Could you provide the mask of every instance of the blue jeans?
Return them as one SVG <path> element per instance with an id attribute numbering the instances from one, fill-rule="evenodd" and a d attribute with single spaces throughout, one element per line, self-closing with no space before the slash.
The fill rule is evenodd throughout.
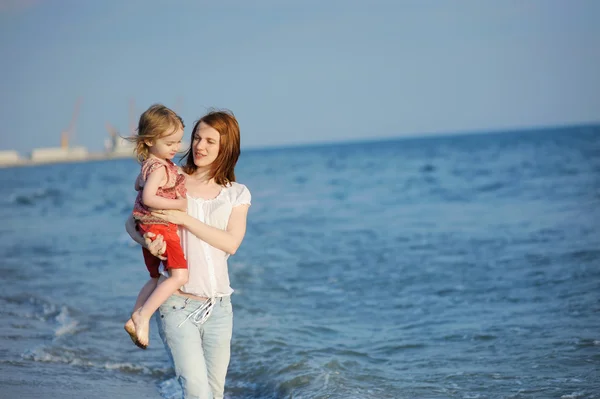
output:
<path id="1" fill-rule="evenodd" d="M 185 321 L 190 314 L 202 306 L 203 302 L 190 299 L 177 295 L 173 295 L 160 306 L 157 319 L 159 332 L 170 358 L 183 391 L 184 399 L 223 399 L 223 394 L 227 370 L 230 358 L 230 345 L 232 333 L 233 316 L 230 296 L 218 298 L 210 316 L 203 324 L 195 324 L 192 317 Z"/>

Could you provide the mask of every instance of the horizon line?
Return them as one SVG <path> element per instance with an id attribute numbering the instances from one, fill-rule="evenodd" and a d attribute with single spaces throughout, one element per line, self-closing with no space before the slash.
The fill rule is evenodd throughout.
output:
<path id="1" fill-rule="evenodd" d="M 294 143 L 287 143 L 259 145 L 252 145 L 240 148 L 243 151 L 266 151 L 284 149 L 289 149 L 307 147 L 319 147 L 331 145 L 384 142 L 402 140 L 428 139 L 444 137 L 454 137 L 478 135 L 489 135 L 509 133 L 531 133 L 542 130 L 557 130 L 571 128 L 600 128 L 600 120 L 594 121 L 571 123 L 562 123 L 550 125 L 541 125 L 517 126 L 502 128 L 478 128 L 461 131 L 445 130 L 402 134 L 394 136 L 362 137 L 344 139 L 300 142 Z M 12 149 L 0 149 L 0 152 L 15 152 L 21 156 L 22 152 Z M 73 148 L 88 148 L 83 146 L 74 146 Z M 42 147 L 45 148 L 59 148 L 57 147 Z M 103 151 L 92 151 L 100 153 Z"/>
<path id="2" fill-rule="evenodd" d="M 271 150 L 290 149 L 306 147 L 317 147 L 344 144 L 374 143 L 379 142 L 388 142 L 401 140 L 430 139 L 444 137 L 450 138 L 451 137 L 504 134 L 509 133 L 532 133 L 540 131 L 557 130 L 579 128 L 600 128 L 600 121 L 570 123 L 566 123 L 550 125 L 537 125 L 514 127 L 486 129 L 471 129 L 463 131 L 437 131 L 414 133 L 403 134 L 395 136 L 384 136 L 365 138 L 356 138 L 336 140 L 329 140 L 305 142 L 286 144 L 261 145 L 245 147 L 241 149 L 244 151 L 256 151 Z"/>

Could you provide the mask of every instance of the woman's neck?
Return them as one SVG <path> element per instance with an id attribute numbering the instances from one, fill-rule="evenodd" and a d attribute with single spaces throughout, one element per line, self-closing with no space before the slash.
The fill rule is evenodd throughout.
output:
<path id="1" fill-rule="evenodd" d="M 195 181 L 199 184 L 203 184 L 208 185 L 214 182 L 214 178 L 210 178 L 210 169 L 202 169 L 198 168 L 198 169 L 188 176 L 190 178 Z"/>

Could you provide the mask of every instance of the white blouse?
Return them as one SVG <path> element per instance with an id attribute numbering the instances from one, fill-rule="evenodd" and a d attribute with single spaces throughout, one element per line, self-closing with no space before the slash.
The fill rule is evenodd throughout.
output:
<path id="1" fill-rule="evenodd" d="M 201 297 L 214 298 L 231 295 L 233 290 L 230 286 L 227 261 L 229 254 L 206 243 L 184 228 L 180 228 L 179 232 L 183 251 L 187 261 L 189 273 L 188 283 L 180 288 L 183 292 Z M 188 201 L 187 214 L 211 226 L 222 230 L 226 230 L 232 208 L 244 204 L 251 205 L 251 194 L 246 186 L 233 181 L 229 186 L 223 187 L 217 197 L 210 199 L 197 198 L 187 195 Z M 166 274 L 161 263 L 161 274 Z"/>

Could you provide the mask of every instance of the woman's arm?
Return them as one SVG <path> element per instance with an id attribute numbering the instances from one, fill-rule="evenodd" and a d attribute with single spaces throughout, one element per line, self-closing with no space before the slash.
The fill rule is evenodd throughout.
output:
<path id="1" fill-rule="evenodd" d="M 135 191 L 141 191 L 143 188 L 143 180 L 142 173 L 139 173 L 135 181 L 134 186 Z"/>
<path id="2" fill-rule="evenodd" d="M 146 243 L 143 236 L 140 233 L 136 228 L 136 224 L 134 219 L 131 215 L 126 221 L 125 226 L 125 228 L 130 237 L 136 242 L 143 247 L 146 247 Z"/>
<path id="3" fill-rule="evenodd" d="M 163 239 L 163 235 L 156 235 L 156 237 L 154 233 L 148 232 L 143 237 L 136 228 L 136 223 L 132 216 L 130 216 L 125 223 L 125 227 L 127 232 L 132 239 L 143 247 L 148 249 L 153 255 L 163 260 L 167 259 L 162 256 L 166 250 L 166 244 Z"/>
<path id="4" fill-rule="evenodd" d="M 233 256 L 241 244 L 246 231 L 246 224 L 249 205 L 244 204 L 233 208 L 228 222 L 227 229 L 223 230 L 210 226 L 183 212 L 169 210 L 153 212 L 153 216 L 160 218 L 169 222 L 183 226 L 198 238 L 212 246 L 221 250 Z"/>

